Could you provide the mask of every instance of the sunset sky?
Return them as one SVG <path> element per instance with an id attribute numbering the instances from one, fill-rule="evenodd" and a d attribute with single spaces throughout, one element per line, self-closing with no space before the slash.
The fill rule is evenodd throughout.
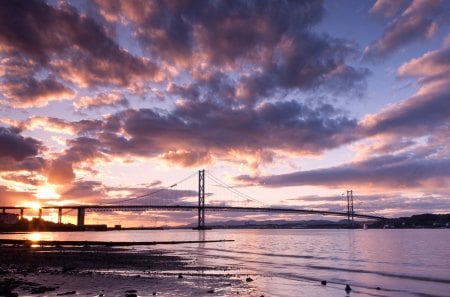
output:
<path id="1" fill-rule="evenodd" d="M 131 201 L 135 204 L 162 203 L 177 205 L 195 203 L 196 171 L 207 170 L 207 203 L 258 206 L 290 206 L 337 211 L 345 211 L 345 190 L 354 190 L 356 212 L 394 217 L 428 212 L 439 213 L 450 212 L 450 1 L 427 0 L 413 1 L 402 0 L 256 1 L 174 1 L 118 1 L 114 0 L 54 1 L 0 1 L 0 205 L 53 205 L 114 203 L 168 187 L 166 191 Z M 195 213 L 148 215 L 140 216 L 135 213 L 122 213 L 109 220 L 126 225 L 145 225 L 195 222 Z M 242 214 L 221 213 L 208 216 L 210 220 L 234 219 Z M 170 186 L 193 174 L 191 185 Z M 245 201 L 223 193 L 227 185 Z M 250 215 L 246 218 L 279 218 L 283 216 Z M 89 222 L 103 222 L 98 216 L 89 215 Z"/>

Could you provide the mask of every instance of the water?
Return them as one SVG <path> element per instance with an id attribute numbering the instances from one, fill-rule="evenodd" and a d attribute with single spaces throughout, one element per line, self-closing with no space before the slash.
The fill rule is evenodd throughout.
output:
<path id="1" fill-rule="evenodd" d="M 379 230 L 280 230 L 270 229 L 268 230 L 212 230 L 204 231 L 182 230 L 153 230 L 61 233 L 41 233 L 41 239 L 64 240 L 142 241 L 205 240 L 231 239 L 235 242 L 204 243 L 173 245 L 162 245 L 151 248 L 164 249 L 185 257 L 194 258 L 197 265 L 232 267 L 231 270 L 223 271 L 211 270 L 204 273 L 229 273 L 244 277 L 249 275 L 255 280 L 249 284 L 255 294 L 269 296 L 346 296 L 344 288 L 347 283 L 353 288 L 349 296 L 450 296 L 450 229 L 424 229 L 402 230 L 397 229 Z M 2 234 L 0 238 L 25 238 L 27 234 Z M 328 281 L 326 286 L 320 285 L 322 280 Z M 145 248 L 136 246 L 137 250 Z"/>

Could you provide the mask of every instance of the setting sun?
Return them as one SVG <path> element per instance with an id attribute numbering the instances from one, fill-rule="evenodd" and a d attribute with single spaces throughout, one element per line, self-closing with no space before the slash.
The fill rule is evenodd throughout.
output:
<path id="1" fill-rule="evenodd" d="M 39 199 L 58 199 L 62 196 L 61 195 L 57 193 L 53 187 L 48 185 L 46 185 L 41 187 L 36 191 L 35 196 L 36 197 Z"/>
<path id="2" fill-rule="evenodd" d="M 30 208 L 36 211 L 40 209 L 41 208 L 41 204 L 37 202 L 24 202 L 23 201 L 22 206 L 29 208 Z"/>

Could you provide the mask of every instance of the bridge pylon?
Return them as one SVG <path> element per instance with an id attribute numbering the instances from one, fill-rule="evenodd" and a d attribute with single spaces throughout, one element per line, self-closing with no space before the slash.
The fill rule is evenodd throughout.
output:
<path id="1" fill-rule="evenodd" d="M 348 221 L 352 223 L 352 226 L 354 223 L 354 215 L 353 198 L 353 190 L 347 190 L 347 213 Z"/>
<path id="2" fill-rule="evenodd" d="M 199 171 L 198 194 L 198 225 L 196 229 L 200 230 L 204 230 L 205 228 L 205 171 L 204 169 Z"/>

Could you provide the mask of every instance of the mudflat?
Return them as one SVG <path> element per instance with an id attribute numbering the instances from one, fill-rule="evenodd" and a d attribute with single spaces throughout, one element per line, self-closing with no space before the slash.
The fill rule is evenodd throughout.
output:
<path id="1" fill-rule="evenodd" d="M 196 266 L 196 260 L 183 258 L 160 250 L 140 247 L 139 249 L 105 246 L 40 246 L 0 245 L 0 296 L 61 296 L 66 295 L 99 296 L 227 296 L 231 295 L 260 296 L 242 276 L 227 274 L 227 267 L 206 267 Z"/>

